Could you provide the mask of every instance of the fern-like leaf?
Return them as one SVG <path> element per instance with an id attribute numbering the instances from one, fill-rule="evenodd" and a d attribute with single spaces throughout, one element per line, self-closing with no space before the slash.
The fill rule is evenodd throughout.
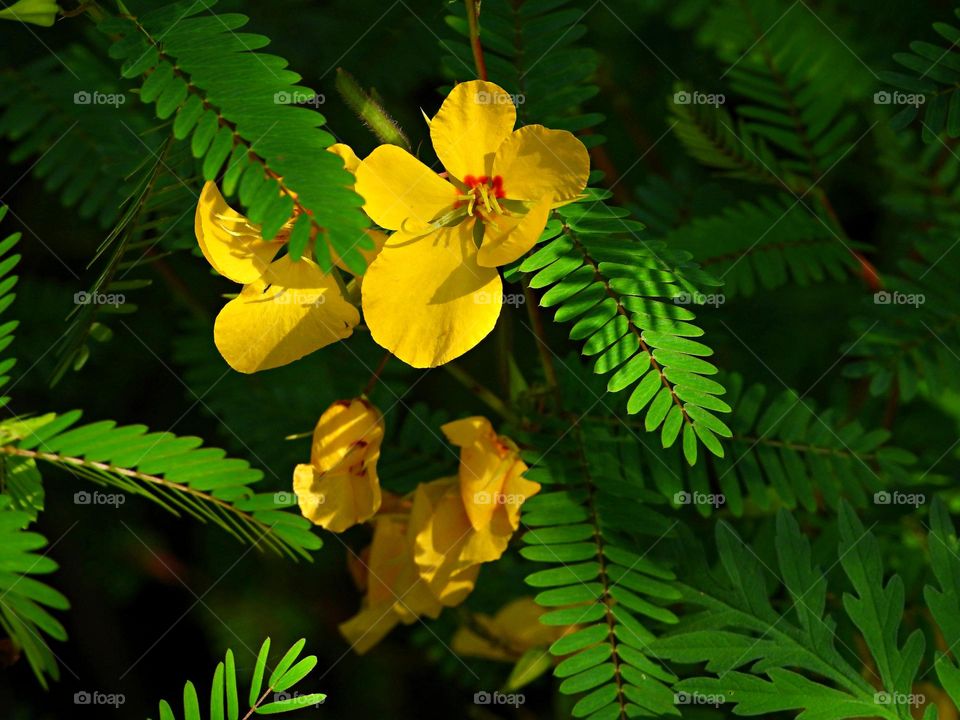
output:
<path id="1" fill-rule="evenodd" d="M 298 83 L 301 76 L 287 69 L 285 59 L 256 51 L 270 42 L 263 36 L 240 32 L 248 18 L 239 14 L 213 14 L 210 10 L 216 0 L 189 0 L 134 15 L 127 13 L 102 20 L 99 29 L 115 38 L 109 54 L 122 62 L 122 77 L 142 79 L 141 101 L 154 104 L 159 119 L 173 118 L 173 135 L 178 139 L 190 139 L 191 152 L 201 161 L 204 180 L 213 180 L 222 173 L 222 187 L 226 196 L 238 195 L 251 221 L 259 225 L 266 241 L 288 232 L 291 255 L 298 259 L 311 242 L 316 261 L 327 271 L 332 270 L 331 248 L 354 273 L 362 273 L 366 265 L 360 249 L 372 249 L 372 241 L 363 231 L 370 223 L 360 210 L 361 198 L 351 189 L 353 179 L 338 156 L 324 151 L 336 140 L 320 127 L 325 121 L 320 113 L 290 103 L 313 101 L 319 95 Z"/>
<path id="2" fill-rule="evenodd" d="M 300 693 L 293 690 L 316 666 L 317 658 L 313 654 L 299 658 L 306 641 L 301 639 L 285 653 L 268 678 L 267 665 L 271 642 L 268 637 L 262 645 L 256 660 L 250 685 L 248 709 L 244 711 L 243 718 L 248 718 L 254 715 L 273 715 L 309 709 L 325 702 L 326 695 L 319 693 Z M 182 714 L 175 713 L 170 703 L 164 699 L 159 702 L 159 720 L 239 720 L 241 707 L 234 654 L 228 648 L 224 661 L 218 663 L 212 680 L 208 713 L 201 710 L 201 703 L 195 685 L 189 681 L 184 685 Z M 264 691 L 264 679 L 268 685 Z"/>

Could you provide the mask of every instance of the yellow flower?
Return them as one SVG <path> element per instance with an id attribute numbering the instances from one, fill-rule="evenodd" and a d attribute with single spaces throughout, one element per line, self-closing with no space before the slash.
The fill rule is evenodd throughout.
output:
<path id="1" fill-rule="evenodd" d="M 537 648 L 545 648 L 564 634 L 564 628 L 544 625 L 539 622 L 539 618 L 545 611 L 530 597 L 525 596 L 511 601 L 500 609 L 493 617 L 481 614 L 473 616 L 475 627 L 463 626 L 456 631 L 451 644 L 452 650 L 459 655 L 500 661 L 515 662 L 521 658 L 525 652 Z"/>
<path id="2" fill-rule="evenodd" d="M 500 559 L 519 525 L 521 504 L 540 491 L 540 485 L 521 476 L 527 469 L 512 441 L 495 433 L 489 421 L 481 417 L 473 417 L 446 424 L 442 429 L 452 443 L 462 448 L 459 476 L 419 485 L 415 494 L 410 519 L 415 561 L 434 594 L 445 604 L 454 605 L 462 601 L 473 588 L 480 564 Z"/>
<path id="3" fill-rule="evenodd" d="M 585 188 L 589 172 L 589 156 L 583 144 L 570 133 L 532 125 L 515 130 L 516 110 L 509 95 L 494 83 L 473 81 L 455 86 L 429 125 L 433 146 L 446 171 L 446 180 L 401 148 L 387 144 L 377 148 L 358 166 L 356 190 L 365 198 L 365 211 L 379 226 L 395 231 L 368 269 L 361 290 L 365 320 L 375 341 L 413 367 L 434 367 L 458 357 L 479 343 L 493 328 L 500 313 L 503 287 L 496 268 L 518 259 L 534 245 L 545 226 L 551 209 L 574 201 Z"/>
<path id="4" fill-rule="evenodd" d="M 367 563 L 367 593 L 360 611 L 353 617 L 339 626 L 340 632 L 359 654 L 365 653 L 382 639 L 399 623 L 410 624 L 419 617 L 436 618 L 443 608 L 422 580 L 410 552 L 407 537 L 407 518 L 401 515 L 386 515 L 376 519 L 374 534 Z"/>
<path id="5" fill-rule="evenodd" d="M 305 257 L 295 262 L 286 255 L 274 261 L 285 240 L 284 230 L 274 241 L 264 241 L 258 228 L 228 205 L 214 182 L 207 182 L 202 189 L 195 216 L 195 231 L 202 254 L 218 273 L 244 286 L 238 297 L 227 303 L 217 317 L 214 329 L 215 344 L 227 363 L 238 372 L 250 373 L 285 365 L 330 344 L 349 337 L 359 321 L 359 312 L 345 298 L 333 274 L 324 273 L 313 261 Z M 333 146 L 330 150 L 343 157 L 349 170 L 356 157 L 347 146 Z M 375 241 L 384 239 L 382 234 L 371 231 Z M 375 250 L 365 254 L 369 261 Z"/>
<path id="6" fill-rule="evenodd" d="M 297 465 L 294 472 L 293 486 L 302 514 L 314 523 L 334 532 L 341 532 L 372 517 L 381 506 L 381 491 L 376 467 L 384 432 L 384 425 L 380 412 L 363 399 L 336 402 L 322 414 L 314 430 L 310 464 Z"/>
<path id="7" fill-rule="evenodd" d="M 13 4 L 0 10 L 0 19 L 17 21 L 49 27 L 54 24 L 56 16 L 60 11 L 57 3 L 50 0 L 19 0 Z"/>

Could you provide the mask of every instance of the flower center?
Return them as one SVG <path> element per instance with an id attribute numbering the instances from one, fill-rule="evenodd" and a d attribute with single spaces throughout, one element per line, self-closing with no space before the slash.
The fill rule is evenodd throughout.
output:
<path id="1" fill-rule="evenodd" d="M 467 188 L 463 193 L 463 198 L 456 201 L 454 207 L 458 208 L 466 204 L 468 216 L 473 216 L 476 210 L 482 218 L 484 213 L 489 214 L 501 214 L 505 213 L 498 200 L 506 196 L 503 186 L 503 177 L 498 175 L 491 178 L 484 175 L 480 176 L 466 175 L 463 180 Z"/>

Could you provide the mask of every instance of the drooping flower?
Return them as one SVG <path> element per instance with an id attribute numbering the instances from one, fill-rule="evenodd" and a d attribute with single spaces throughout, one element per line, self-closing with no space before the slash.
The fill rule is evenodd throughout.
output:
<path id="1" fill-rule="evenodd" d="M 452 650 L 459 655 L 508 662 L 516 662 L 529 650 L 547 647 L 564 634 L 565 628 L 545 625 L 539 622 L 539 618 L 545 611 L 528 595 L 511 601 L 498 610 L 494 616 L 479 614 L 472 616 L 477 629 L 462 625 L 455 633 L 451 643 Z"/>
<path id="2" fill-rule="evenodd" d="M 540 485 L 521 477 L 527 466 L 519 459 L 516 447 L 509 439 L 496 435 L 487 419 L 476 417 L 447 424 L 442 428 L 452 442 L 462 448 L 459 476 L 419 484 L 412 498 L 392 499 L 374 520 L 374 537 L 368 553 L 355 561 L 353 573 L 366 593 L 360 613 L 339 626 L 342 633 L 358 652 L 366 652 L 400 622 L 409 624 L 419 617 L 435 618 L 443 608 L 461 604 L 473 590 L 482 564 L 500 558 L 519 523 L 519 509 L 525 499 L 539 492 Z M 489 511 L 467 510 L 468 504 L 490 505 Z M 482 485 L 471 474 L 480 473 Z"/>
<path id="3" fill-rule="evenodd" d="M 51 0 L 19 0 L 11 5 L 0 10 L 0 19 L 34 24 L 46 27 L 52 26 L 60 9 L 57 4 Z"/>
<path id="4" fill-rule="evenodd" d="M 479 343 L 493 328 L 500 313 L 503 287 L 497 268 L 518 259 L 534 245 L 545 226 L 551 209 L 575 201 L 586 187 L 590 160 L 584 145 L 571 133 L 532 125 L 514 130 L 517 112 L 510 96 L 493 82 L 473 81 L 456 85 L 430 123 L 430 134 L 435 151 L 446 172 L 446 180 L 397 145 L 381 145 L 359 164 L 356 189 L 365 199 L 365 211 L 379 226 L 395 231 L 368 269 L 362 286 L 362 307 L 374 341 L 414 367 L 434 367 L 458 357 Z"/>
<path id="5" fill-rule="evenodd" d="M 375 519 L 375 530 L 366 565 L 366 581 L 367 591 L 360 612 L 339 626 L 339 630 L 357 653 L 363 654 L 379 642 L 399 623 L 410 624 L 420 617 L 436 618 L 442 610 L 442 605 L 431 592 L 426 583 L 422 581 L 409 549 L 407 534 L 408 521 L 404 515 L 385 515 Z"/>
<path id="6" fill-rule="evenodd" d="M 204 184 L 196 210 L 195 231 L 202 254 L 218 273 L 244 286 L 238 297 L 229 301 L 217 316 L 214 329 L 214 341 L 222 356 L 233 369 L 247 374 L 288 364 L 327 345 L 349 337 L 359 321 L 359 312 L 345 297 L 333 274 L 324 273 L 309 257 L 294 262 L 287 254 L 275 260 L 289 233 L 288 227 L 274 241 L 264 241 L 259 229 L 227 204 L 214 181 Z M 348 167 L 359 162 L 347 146 L 333 146 L 330 150 L 343 157 Z M 382 244 L 383 234 L 371 231 L 375 241 Z M 371 250 L 368 260 L 376 253 Z"/>
<path id="7" fill-rule="evenodd" d="M 334 532 L 341 532 L 374 516 L 381 504 L 381 490 L 376 468 L 385 428 L 380 412 L 364 399 L 337 401 L 322 414 L 314 430 L 310 464 L 298 464 L 294 472 L 293 487 L 302 514 L 314 523 Z"/>
<path id="8" fill-rule="evenodd" d="M 521 505 L 540 490 L 540 484 L 522 477 L 528 466 L 520 459 L 516 446 L 507 438 L 497 435 L 486 418 L 472 417 L 443 425 L 442 429 L 453 444 L 461 448 L 461 458 L 458 476 L 421 484 L 415 493 L 410 521 L 415 560 L 423 577 L 440 600 L 456 604 L 471 591 L 481 564 L 499 559 L 519 526 Z"/>

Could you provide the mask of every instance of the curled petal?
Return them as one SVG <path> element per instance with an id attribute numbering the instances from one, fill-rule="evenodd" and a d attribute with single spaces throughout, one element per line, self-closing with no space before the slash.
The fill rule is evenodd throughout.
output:
<path id="1" fill-rule="evenodd" d="M 264 241 L 258 228 L 228 205 L 214 182 L 204 183 L 195 214 L 195 232 L 203 255 L 217 272 L 235 282 L 243 284 L 252 283 L 259 279 L 281 247 L 278 243 Z"/>
<path id="2" fill-rule="evenodd" d="M 589 155 L 585 146 L 574 135 L 567 131 L 548 129 L 540 125 L 529 125 L 514 131 L 497 150 L 493 165 L 492 174 L 502 176 L 504 191 L 509 199 L 532 201 L 548 198 L 555 207 L 568 203 L 576 199 L 587 185 L 590 167 Z"/>

